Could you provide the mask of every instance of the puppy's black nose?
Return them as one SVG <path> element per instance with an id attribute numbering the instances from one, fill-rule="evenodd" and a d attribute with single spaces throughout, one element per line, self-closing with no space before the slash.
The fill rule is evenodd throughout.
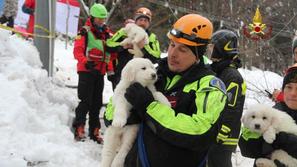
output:
<path id="1" fill-rule="evenodd" d="M 156 79 L 157 75 L 155 74 L 151 74 L 152 78 L 152 79 Z"/>
<path id="2" fill-rule="evenodd" d="M 255 124 L 255 129 L 260 129 L 261 125 L 260 127 L 260 124 Z"/>

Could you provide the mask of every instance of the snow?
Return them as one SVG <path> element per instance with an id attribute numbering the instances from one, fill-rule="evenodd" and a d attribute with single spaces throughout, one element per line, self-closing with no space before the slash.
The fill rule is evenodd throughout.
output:
<path id="1" fill-rule="evenodd" d="M 0 142 L 0 167 L 24 167 L 31 166 L 54 167 L 100 167 L 100 157 L 102 146 L 92 141 L 88 140 L 84 142 L 75 142 L 71 130 L 71 125 L 74 114 L 74 110 L 78 102 L 76 89 L 72 89 L 67 87 L 77 85 L 76 63 L 72 54 L 73 46 L 69 44 L 65 50 L 65 42 L 57 39 L 55 45 L 55 68 L 54 77 L 49 78 L 46 71 L 42 69 L 38 51 L 32 44 L 32 42 L 22 39 L 15 35 L 11 36 L 8 31 L 0 30 L 0 107 L 0 131 L 1 135 Z M 254 103 L 263 102 L 261 103 L 273 104 L 264 93 L 265 88 L 271 92 L 275 88 L 281 88 L 282 77 L 274 73 L 267 71 L 264 72 L 258 69 L 246 70 L 248 69 L 240 69 L 241 73 L 247 81 L 247 89 L 245 108 Z M 239 167 L 245 167 L 252 166 L 253 160 L 241 157 L 239 150 L 233 156 L 233 165 Z M 104 98 L 104 102 L 107 102 L 112 95 L 111 84 L 105 79 Z"/>

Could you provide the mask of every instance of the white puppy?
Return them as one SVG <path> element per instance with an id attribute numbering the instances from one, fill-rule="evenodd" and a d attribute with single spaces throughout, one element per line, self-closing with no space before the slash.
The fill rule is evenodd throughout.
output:
<path id="1" fill-rule="evenodd" d="M 104 135 L 104 143 L 102 151 L 102 156 L 101 167 L 122 167 L 124 164 L 125 158 L 127 154 L 131 148 L 134 141 L 136 137 L 138 129 L 138 125 L 125 125 L 130 114 L 131 104 L 125 99 L 124 95 L 127 89 L 132 83 L 139 82 L 143 86 L 148 88 L 152 92 L 154 99 L 165 105 L 170 106 L 170 104 L 166 97 L 160 92 L 157 92 L 154 86 L 154 84 L 157 79 L 156 69 L 150 60 L 142 58 L 135 58 L 130 60 L 122 70 L 121 79 L 119 83 L 115 89 L 112 99 L 114 110 L 112 125 L 107 128 Z"/>
<path id="2" fill-rule="evenodd" d="M 261 104 L 257 104 L 252 106 L 246 111 L 241 120 L 244 126 L 254 132 L 256 132 L 262 135 L 264 139 L 267 143 L 272 143 L 275 139 L 277 133 L 281 132 L 285 132 L 297 135 L 297 126 L 293 118 L 286 113 L 265 105 Z M 276 166 L 273 161 L 276 159 L 285 164 L 289 167 L 297 167 L 297 160 L 292 157 L 282 150 L 276 150 L 272 153 L 271 158 L 272 159 L 260 158 L 256 160 L 256 165 L 259 167 L 272 167 Z"/>
<path id="3" fill-rule="evenodd" d="M 141 50 L 138 45 L 139 42 L 143 40 L 144 40 L 144 44 L 148 44 L 149 43 L 149 39 L 148 35 L 143 28 L 139 26 L 134 23 L 128 23 L 124 28 L 125 33 L 126 31 L 127 36 L 120 44 L 123 46 L 128 44 L 132 44 L 133 45 L 133 49 L 128 49 L 129 52 L 135 56 L 133 57 L 143 57 L 143 54 Z"/>

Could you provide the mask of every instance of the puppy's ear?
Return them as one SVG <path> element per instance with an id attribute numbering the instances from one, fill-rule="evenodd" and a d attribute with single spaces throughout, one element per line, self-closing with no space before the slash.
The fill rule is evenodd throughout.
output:
<path id="1" fill-rule="evenodd" d="M 125 80 L 129 82 L 132 82 L 135 78 L 135 69 L 131 66 L 129 64 L 125 66 L 122 71 L 121 75 L 121 79 Z"/>

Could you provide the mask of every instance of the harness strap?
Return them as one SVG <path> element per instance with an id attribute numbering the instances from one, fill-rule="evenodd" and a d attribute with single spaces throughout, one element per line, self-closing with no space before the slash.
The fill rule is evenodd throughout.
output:
<path id="1" fill-rule="evenodd" d="M 200 163 L 198 167 L 206 167 L 207 166 L 206 162 L 207 164 L 207 154 L 201 163 Z"/>
<path id="2" fill-rule="evenodd" d="M 143 129 L 144 123 L 141 123 L 140 126 L 137 138 L 138 149 L 138 153 L 141 163 L 142 167 L 150 167 L 147 157 L 146 151 L 143 139 Z"/>

